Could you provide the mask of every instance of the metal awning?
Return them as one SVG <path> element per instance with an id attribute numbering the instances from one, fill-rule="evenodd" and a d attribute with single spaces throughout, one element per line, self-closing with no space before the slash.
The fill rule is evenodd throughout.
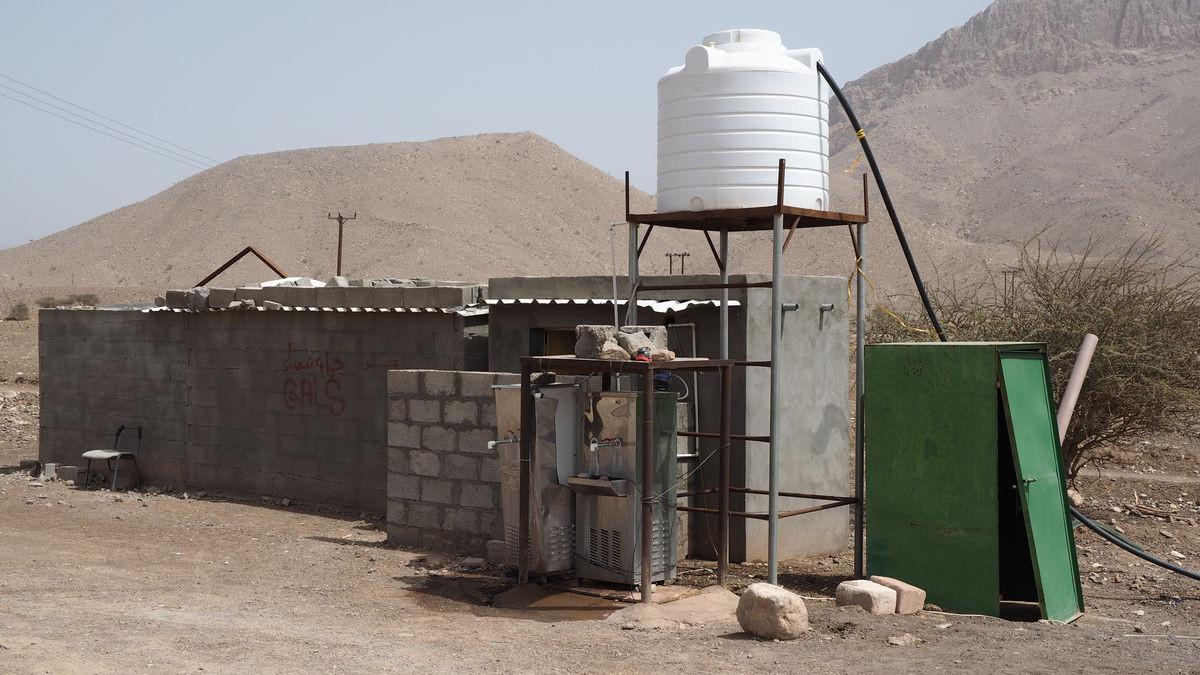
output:
<path id="1" fill-rule="evenodd" d="M 506 298 L 502 299 L 486 299 L 487 305 L 558 305 L 581 306 L 613 306 L 614 300 L 610 298 Z M 698 306 L 720 306 L 720 300 L 656 300 L 640 299 L 636 301 L 637 308 L 646 308 L 657 313 L 665 313 L 673 311 L 678 311 Z M 628 304 L 628 300 L 618 298 L 615 303 L 619 306 L 624 306 Z M 740 306 L 740 301 L 730 300 L 728 306 Z"/>

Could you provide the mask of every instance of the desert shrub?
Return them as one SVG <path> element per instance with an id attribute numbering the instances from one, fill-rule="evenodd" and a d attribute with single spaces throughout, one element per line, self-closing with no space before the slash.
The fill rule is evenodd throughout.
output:
<path id="1" fill-rule="evenodd" d="M 72 294 L 68 296 L 68 302 L 65 304 L 76 304 L 94 306 L 99 303 L 99 299 L 98 295 L 89 293 L 84 293 L 82 294 Z"/>
<path id="2" fill-rule="evenodd" d="M 51 296 L 45 296 L 35 301 L 35 303 L 38 307 L 45 308 L 49 308 L 56 307 L 62 304 L 67 304 Z"/>
<path id="3" fill-rule="evenodd" d="M 9 313 L 6 317 L 6 320 L 17 321 L 24 321 L 30 319 L 30 311 L 28 305 L 25 303 L 17 303 L 12 306 Z"/>
<path id="4" fill-rule="evenodd" d="M 1061 397 L 1083 336 L 1090 331 L 1100 339 L 1062 446 L 1068 475 L 1073 479 L 1086 465 L 1103 462 L 1102 449 L 1152 433 L 1173 432 L 1195 437 L 1200 435 L 1200 353 L 1200 280 L 1190 258 L 1165 255 L 1160 238 L 1140 241 L 1123 250 L 1101 252 L 1094 241 L 1078 256 L 1060 250 L 1057 244 L 1043 245 L 1040 235 L 1020 245 L 1017 264 L 1003 271 L 990 270 L 983 280 L 969 284 L 951 284 L 929 289 L 933 303 L 948 338 L 958 341 L 995 341 L 1006 340 L 1046 342 L 1055 395 Z M 870 342 L 922 339 L 898 326 L 895 320 L 878 312 L 870 317 Z M 913 310 L 904 314 L 909 325 L 930 325 Z"/>

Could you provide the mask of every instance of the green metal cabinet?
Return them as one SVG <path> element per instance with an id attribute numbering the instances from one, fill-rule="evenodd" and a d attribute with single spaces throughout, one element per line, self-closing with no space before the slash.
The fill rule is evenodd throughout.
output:
<path id="1" fill-rule="evenodd" d="M 1028 343 L 915 343 L 870 345 L 866 349 L 864 501 L 867 573 L 898 578 L 926 589 L 928 601 L 950 610 L 999 616 L 1008 603 L 1037 603 L 1043 617 L 1067 622 L 1082 614 L 1083 606 L 1044 345 Z"/>

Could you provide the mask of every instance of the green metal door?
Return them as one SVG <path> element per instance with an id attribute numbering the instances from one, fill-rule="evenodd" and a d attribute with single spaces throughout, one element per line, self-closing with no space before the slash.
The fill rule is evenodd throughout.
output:
<path id="1" fill-rule="evenodd" d="M 1049 383 L 1048 364 L 1042 352 L 1000 350 L 1002 399 L 1011 443 L 1019 494 L 1042 614 L 1045 618 L 1066 622 L 1076 619 L 1084 610 L 1066 494 L 1063 465 Z"/>

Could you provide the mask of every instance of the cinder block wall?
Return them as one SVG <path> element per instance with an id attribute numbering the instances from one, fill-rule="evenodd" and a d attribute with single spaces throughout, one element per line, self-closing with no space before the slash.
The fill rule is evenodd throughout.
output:
<path id="1" fill-rule="evenodd" d="M 83 450 L 112 447 L 115 430 L 121 424 L 147 428 L 146 447 L 139 461 L 145 480 L 152 472 L 154 484 L 175 485 L 183 484 L 183 462 L 187 423 L 185 403 L 189 390 L 188 355 L 182 314 L 42 309 L 39 314 L 40 459 L 81 466 Z M 122 437 L 121 449 L 136 448 L 136 434 L 126 432 Z"/>
<path id="2" fill-rule="evenodd" d="M 42 310 L 40 336 L 42 411 L 40 456 L 43 461 L 77 464 L 84 449 L 110 447 L 117 424 L 143 424 L 147 432 L 140 466 L 146 483 L 221 490 L 330 504 L 380 514 L 386 511 L 387 465 L 387 370 L 432 365 L 449 368 L 464 368 L 463 318 L 452 313 L 368 313 L 265 311 L 173 312 Z"/>
<path id="3" fill-rule="evenodd" d="M 388 456 L 387 507 L 387 529 L 389 543 L 483 552 L 486 540 L 503 538 L 498 452 L 487 448 L 488 441 L 496 439 L 496 420 L 493 384 L 519 384 L 519 374 L 426 370 L 400 370 L 388 372 L 387 421 Z"/>

